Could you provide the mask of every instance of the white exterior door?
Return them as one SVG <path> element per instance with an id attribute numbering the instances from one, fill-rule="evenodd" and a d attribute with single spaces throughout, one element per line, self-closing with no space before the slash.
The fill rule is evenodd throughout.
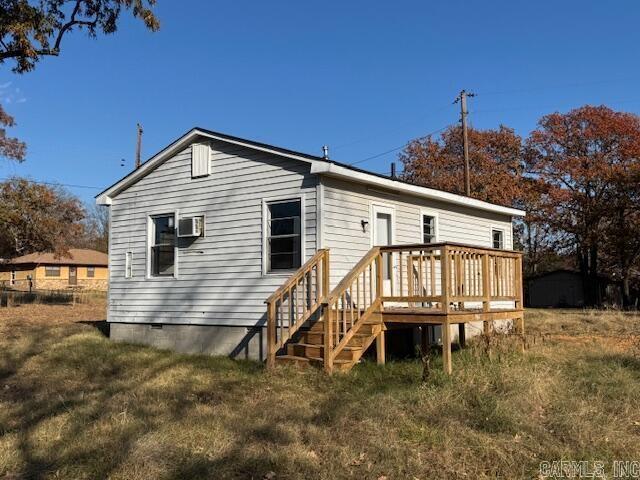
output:
<path id="1" fill-rule="evenodd" d="M 394 241 L 394 212 L 391 208 L 382 206 L 374 205 L 372 209 L 373 223 L 372 242 L 374 246 L 384 246 L 393 245 Z M 382 269 L 383 283 L 383 295 L 391 295 L 391 276 L 393 272 L 392 258 L 391 255 L 383 255 Z"/>

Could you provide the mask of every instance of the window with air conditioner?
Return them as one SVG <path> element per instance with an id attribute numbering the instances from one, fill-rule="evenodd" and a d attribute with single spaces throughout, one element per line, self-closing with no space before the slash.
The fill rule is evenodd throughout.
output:
<path id="1" fill-rule="evenodd" d="M 204 230 L 204 220 L 202 216 L 198 216 L 194 217 L 184 217 L 179 219 L 178 224 L 178 237 L 196 237 L 203 236 Z"/>

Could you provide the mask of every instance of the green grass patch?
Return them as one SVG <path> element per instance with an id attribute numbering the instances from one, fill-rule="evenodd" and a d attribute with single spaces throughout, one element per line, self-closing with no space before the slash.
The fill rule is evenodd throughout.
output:
<path id="1" fill-rule="evenodd" d="M 640 458 L 640 362 L 628 340 L 635 335 L 637 318 L 631 315 L 559 313 L 556 326 L 552 311 L 532 312 L 526 330 L 545 337 L 523 354 L 517 348 L 505 347 L 489 359 L 479 344 L 454 354 L 454 375 L 443 375 L 440 357 L 434 358 L 429 379 L 423 383 L 420 361 L 396 361 L 380 367 L 372 363 L 360 364 L 348 374 L 329 377 L 316 369 L 279 368 L 269 373 L 260 363 L 202 356 L 189 356 L 132 345 L 112 343 L 91 326 L 74 322 L 20 322 L 15 318 L 0 317 L 0 478 L 31 478 L 194 479 L 205 478 L 309 478 L 538 478 L 539 461 L 564 459 L 609 461 Z"/>

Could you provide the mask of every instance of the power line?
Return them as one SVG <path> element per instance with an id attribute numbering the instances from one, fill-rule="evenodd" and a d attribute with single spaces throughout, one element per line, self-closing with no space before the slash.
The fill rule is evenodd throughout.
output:
<path id="1" fill-rule="evenodd" d="M 69 184 L 53 182 L 38 181 L 25 178 L 21 177 L 18 177 L 21 180 L 26 181 L 30 183 L 45 185 L 52 186 L 57 186 L 73 188 L 78 188 L 91 189 L 102 190 L 104 187 L 89 186 L 85 185 Z M 6 177 L 1 180 L 3 181 L 7 181 L 11 179 L 16 177 Z"/>
<path id="2" fill-rule="evenodd" d="M 405 127 L 428 118 L 434 114 L 450 108 L 450 105 L 445 105 L 438 108 L 431 110 L 428 115 L 422 116 L 416 120 L 413 120 L 396 124 L 394 128 L 385 130 L 385 133 L 390 132 L 396 132 L 401 130 Z M 374 138 L 378 138 L 381 134 L 370 134 L 352 141 L 334 146 L 333 145 L 332 150 L 336 150 L 362 142 Z"/>
<path id="3" fill-rule="evenodd" d="M 351 166 L 375 159 L 402 149 L 406 147 L 410 143 L 408 142 L 400 146 L 380 153 L 354 162 L 350 163 Z M 422 136 L 416 138 L 425 138 L 443 131 L 449 127 L 448 125 L 436 130 L 428 133 Z"/>
<path id="4" fill-rule="evenodd" d="M 554 112 L 561 108 L 572 108 L 570 107 L 579 108 L 575 101 L 571 103 L 557 104 L 553 105 L 549 104 L 543 105 L 540 104 L 536 105 L 526 105 L 497 108 L 472 110 L 471 113 L 478 114 L 491 113 L 509 111 L 535 110 L 546 109 L 555 109 Z M 636 103 L 640 102 L 640 97 L 635 99 L 628 99 L 610 100 L 606 102 L 592 102 L 595 103 L 602 103 L 606 105 L 618 105 L 630 103 Z"/>
<path id="5" fill-rule="evenodd" d="M 619 78 L 617 79 L 612 79 L 598 80 L 583 82 L 574 82 L 562 84 L 546 85 L 522 89 L 517 89 L 498 91 L 480 92 L 483 96 L 504 95 L 509 95 L 521 93 L 527 93 L 539 91 L 552 90 L 566 88 L 571 88 L 583 86 L 606 84 L 628 81 L 637 80 L 637 78 Z"/>

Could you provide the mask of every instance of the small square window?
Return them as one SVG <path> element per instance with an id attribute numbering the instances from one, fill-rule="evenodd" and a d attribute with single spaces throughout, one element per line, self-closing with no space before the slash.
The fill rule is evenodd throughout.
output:
<path id="1" fill-rule="evenodd" d="M 87 267 L 87 278 L 94 278 L 95 276 L 95 267 Z"/>
<path id="2" fill-rule="evenodd" d="M 174 274 L 176 235 L 174 215 L 160 216 L 152 217 L 152 234 L 151 257 L 151 276 L 171 276 Z"/>
<path id="3" fill-rule="evenodd" d="M 423 228 L 423 243 L 427 244 L 428 243 L 436 243 L 436 217 L 428 215 L 422 215 L 423 220 L 422 224 Z"/>
<path id="4" fill-rule="evenodd" d="M 493 248 L 498 249 L 504 249 L 504 232 L 501 230 L 493 229 L 492 232 L 492 244 Z"/>
<path id="5" fill-rule="evenodd" d="M 60 266 L 45 266 L 45 276 L 48 277 L 59 277 L 61 273 L 61 271 Z"/>

